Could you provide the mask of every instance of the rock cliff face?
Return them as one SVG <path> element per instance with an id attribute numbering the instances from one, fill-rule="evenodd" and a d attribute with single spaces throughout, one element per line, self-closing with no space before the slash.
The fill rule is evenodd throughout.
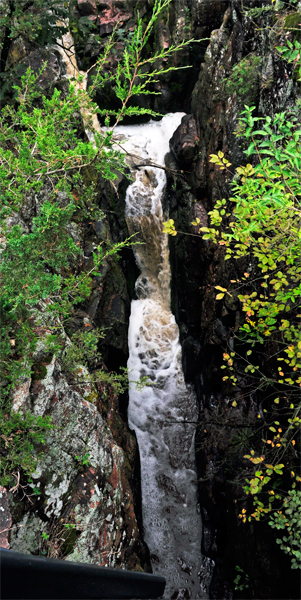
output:
<path id="1" fill-rule="evenodd" d="M 137 523 L 136 510 L 139 518 L 139 461 L 135 436 L 128 429 L 125 418 L 126 408 L 119 410 L 120 399 L 112 387 L 104 382 L 92 384 L 89 369 L 80 365 L 74 373 L 64 363 L 64 352 L 56 356 L 49 353 L 43 340 L 48 329 L 43 325 L 43 311 L 45 307 L 41 302 L 40 319 L 34 330 L 39 339 L 35 352 L 32 377 L 23 378 L 15 388 L 12 400 L 12 411 L 31 412 L 36 416 L 50 416 L 54 428 L 45 438 L 45 445 L 33 448 L 34 454 L 44 451 L 31 482 L 25 482 L 16 475 L 16 486 L 9 490 L 2 489 L 0 498 L 3 523 L 3 545 L 17 551 L 56 558 L 129 569 L 150 571 L 148 551 L 142 540 Z M 104 267 L 104 275 L 101 286 L 95 286 L 86 305 L 75 311 L 67 327 L 68 335 L 101 325 L 110 335 L 105 334 L 101 344 L 103 369 L 108 372 L 108 366 L 116 369 L 127 362 L 127 324 L 129 313 L 129 300 L 126 280 L 120 265 L 109 261 Z M 114 226 L 103 216 L 102 220 L 79 225 L 70 224 L 70 231 L 79 241 L 84 249 L 83 268 L 87 269 L 96 243 L 114 234 Z M 30 206 L 22 208 L 22 216 L 15 217 L 25 230 L 31 229 L 31 220 L 37 208 L 37 198 L 33 198 Z M 99 202 L 113 204 L 112 191 L 99 182 Z M 63 332 L 66 351 L 70 346 L 70 338 Z M 123 235 L 119 226 L 119 238 Z M 45 188 L 43 196 L 48 195 Z M 123 263 L 128 262 L 125 255 Z"/>
<path id="2" fill-rule="evenodd" d="M 32 409 L 35 415 L 51 415 L 54 430 L 47 438 L 43 456 L 33 477 L 33 483 L 23 490 L 25 496 L 22 503 L 20 494 L 15 494 L 11 504 L 12 517 L 15 524 L 11 532 L 10 549 L 37 555 L 46 550 L 49 557 L 59 557 L 68 552 L 68 560 L 134 568 L 141 565 L 134 548 L 139 551 L 139 534 L 133 507 L 133 499 L 128 480 L 129 471 L 124 452 L 117 444 L 109 425 L 110 419 L 104 419 L 101 414 L 99 395 L 95 405 L 91 402 L 96 393 L 89 382 L 83 386 L 69 385 L 54 356 L 51 361 L 44 361 L 46 373 L 43 378 L 24 382 L 23 386 L 15 391 L 13 409 Z M 129 435 L 128 461 L 135 450 L 135 441 Z M 33 487 L 39 490 L 33 497 L 30 492 Z M 90 377 L 86 371 L 84 378 Z M 113 405 L 115 399 L 109 399 Z"/>
<path id="3" fill-rule="evenodd" d="M 250 432 L 255 424 L 261 401 L 260 393 L 247 397 L 240 409 L 232 406 L 231 389 L 222 380 L 222 355 L 225 342 L 231 343 L 242 321 L 239 302 L 233 297 L 216 302 L 216 285 L 227 287 L 231 279 L 239 279 L 248 266 L 245 259 L 232 264 L 223 260 L 224 250 L 194 237 L 179 234 L 170 240 L 173 269 L 173 294 L 174 308 L 182 335 L 183 361 L 187 380 L 194 382 L 199 399 L 200 421 L 196 452 L 199 474 L 199 487 L 204 526 L 203 551 L 217 562 L 211 586 L 211 598 L 267 598 L 298 597 L 298 578 L 290 568 L 289 562 L 276 546 L 274 537 L 265 523 L 242 524 L 237 514 L 241 512 L 242 484 L 235 476 L 241 468 L 244 452 L 243 429 L 246 424 Z M 206 226 L 206 216 L 217 200 L 230 195 L 226 175 L 209 162 L 210 154 L 223 151 L 235 168 L 244 161 L 240 140 L 235 135 L 239 115 L 245 105 L 255 105 L 259 114 L 273 114 L 293 105 L 299 92 L 297 86 L 292 84 L 292 74 L 275 49 L 289 34 L 292 40 L 294 34 L 284 27 L 288 14 L 274 12 L 269 2 L 254 2 L 244 3 L 232 2 L 225 12 L 221 27 L 211 32 L 211 36 L 192 96 L 191 110 L 198 139 L 190 165 L 183 163 L 187 133 L 185 124 L 175 133 L 171 147 L 180 167 L 186 170 L 184 179 L 170 180 L 169 193 L 170 216 L 174 219 L 176 229 L 183 232 L 196 233 L 191 221 L 199 216 L 202 225 Z M 238 592 L 234 591 L 235 565 L 239 565 L 253 579 L 249 588 Z M 168 165 L 177 168 L 171 155 Z M 299 16 L 291 6 L 292 13 L 298 21 Z M 282 582 L 290 580 L 290 588 Z M 247 378 L 240 384 L 247 386 Z"/>
<path id="4" fill-rule="evenodd" d="M 46 438 L 46 450 L 31 485 L 10 491 L 0 490 L 5 545 L 14 550 L 98 564 L 150 571 L 148 553 L 139 530 L 139 461 L 135 438 L 126 425 L 126 395 L 118 399 L 109 386 L 97 389 L 89 382 L 78 386 L 69 376 L 60 360 L 44 351 L 42 343 L 32 379 L 24 379 L 15 391 L 13 402 L 16 410 L 30 410 L 36 415 L 51 415 L 55 428 Z M 160 19 L 152 44 L 156 48 L 169 45 L 181 39 L 211 37 L 208 41 L 189 47 L 173 60 L 182 65 L 192 64 L 194 68 L 166 76 L 156 87 L 163 95 L 156 97 L 154 107 L 159 111 L 184 110 L 190 114 L 173 137 L 166 166 L 182 173 L 169 179 L 166 201 L 177 230 L 197 234 L 190 221 L 197 217 L 207 225 L 207 214 L 217 200 L 230 194 L 226 176 L 209 163 L 209 154 L 222 150 L 236 168 L 243 159 L 242 148 L 234 133 L 243 104 L 255 104 L 259 112 L 273 114 L 294 102 L 298 89 L 275 48 L 291 30 L 284 31 L 285 14 L 276 12 L 268 0 L 239 2 L 235 0 L 173 0 L 166 15 Z M 224 286 L 246 270 L 243 259 L 236 267 L 223 261 L 223 250 L 195 237 L 178 234 L 170 243 L 172 266 L 172 307 L 180 328 L 186 379 L 195 385 L 199 400 L 200 424 L 196 443 L 200 498 L 204 527 L 202 548 L 205 555 L 215 560 L 216 566 L 211 587 L 211 598 L 298 598 L 298 579 L 290 569 L 289 561 L 278 549 L 270 529 L 263 523 L 243 526 L 239 521 L 241 487 L 231 483 L 245 449 L 238 442 L 240 429 L 247 423 L 251 429 L 256 419 L 260 398 L 257 394 L 247 400 L 242 409 L 233 408 L 231 394 L 223 382 L 220 370 L 224 341 L 229 340 L 241 323 L 239 302 L 233 298 L 216 303 L 214 285 Z M 107 333 L 99 346 L 107 370 L 125 366 L 127 358 L 127 330 L 131 297 L 137 272 L 131 250 L 124 250 L 120 263 L 108 263 L 100 290 L 95 287 L 88 302 L 77 311 L 68 333 L 87 327 L 105 326 Z M 152 4 L 145 0 L 78 0 L 74 12 L 75 19 L 87 18 L 95 24 L 102 40 L 76 38 L 79 66 L 84 70 L 91 66 L 118 21 L 120 30 L 119 52 L 123 49 L 124 39 L 135 27 L 134 10 L 137 6 L 146 20 Z M 85 268 L 89 264 L 95 244 L 104 238 L 117 242 L 126 237 L 127 230 L 124 218 L 125 180 L 119 181 L 118 194 L 90 171 L 86 173 L 87 181 L 92 179 L 97 187 L 99 205 L 106 217 L 101 220 L 82 224 L 77 234 L 84 248 Z M 56 84 L 64 91 L 67 81 L 57 52 L 46 50 L 49 63 L 41 78 L 41 89 L 48 91 Z M 24 49 L 20 40 L 8 52 L 8 61 L 24 60 L 38 70 L 45 55 L 31 47 Z M 233 581 L 237 564 L 249 575 L 253 585 L 242 592 L 235 592 Z M 30 199 L 20 218 L 25 229 L 30 224 L 35 208 Z M 97 100 L 103 108 L 112 102 L 109 89 Z M 236 64 L 242 73 L 242 84 L 238 82 Z M 292 3 L 287 10 L 296 15 L 296 6 Z M 82 379 L 90 375 L 82 368 Z M 113 69 L 117 56 L 112 56 L 111 65 Z M 31 496 L 33 487 L 39 493 Z"/>

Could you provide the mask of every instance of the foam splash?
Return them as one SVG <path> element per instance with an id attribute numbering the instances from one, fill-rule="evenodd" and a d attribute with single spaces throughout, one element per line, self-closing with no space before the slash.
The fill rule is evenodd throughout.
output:
<path id="1" fill-rule="evenodd" d="M 142 377 L 148 377 L 148 383 L 141 391 L 131 384 L 128 414 L 129 424 L 136 432 L 140 452 L 143 522 L 146 542 L 150 549 L 153 571 L 166 577 L 167 583 L 165 598 L 207 598 L 200 577 L 202 564 L 201 547 L 201 519 L 197 503 L 197 486 L 194 450 L 194 439 L 197 416 L 196 398 L 192 390 L 185 384 L 182 368 L 178 328 L 170 308 L 170 271 L 167 235 L 163 233 L 163 217 L 162 200 L 166 183 L 165 170 L 152 167 L 150 162 L 164 166 L 164 158 L 169 149 L 169 140 L 181 121 L 183 112 L 165 116 L 161 121 L 138 126 L 121 126 L 116 128 L 120 143 L 130 155 L 134 180 L 127 190 L 126 201 L 126 216 L 130 232 L 138 232 L 139 240 L 144 243 L 133 248 L 141 274 L 136 283 L 137 300 L 132 301 L 129 331 L 129 357 L 128 366 L 131 373 L 131 380 L 139 381 Z"/>

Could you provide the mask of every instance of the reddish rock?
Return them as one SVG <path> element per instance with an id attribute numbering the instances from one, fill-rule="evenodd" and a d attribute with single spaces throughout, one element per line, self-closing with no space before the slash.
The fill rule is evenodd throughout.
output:
<path id="1" fill-rule="evenodd" d="M 127 21 L 132 17 L 131 13 L 120 10 L 113 6 L 108 9 L 101 12 L 99 19 L 99 31 L 100 35 L 108 34 L 112 33 L 115 26 L 118 23 L 120 27 Z"/>

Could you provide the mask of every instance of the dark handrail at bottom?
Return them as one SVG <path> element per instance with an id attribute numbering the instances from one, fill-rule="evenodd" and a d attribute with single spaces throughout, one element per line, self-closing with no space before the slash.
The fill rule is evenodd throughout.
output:
<path id="1" fill-rule="evenodd" d="M 17 599 L 22 600 L 28 599 L 32 600 L 98 599 L 122 600 L 135 599 L 157 599 L 163 595 L 166 582 L 164 578 L 160 576 L 138 572 L 102 567 L 88 564 L 78 563 L 23 554 L 1 548 L 0 554 L 1 564 L 1 600 Z"/>

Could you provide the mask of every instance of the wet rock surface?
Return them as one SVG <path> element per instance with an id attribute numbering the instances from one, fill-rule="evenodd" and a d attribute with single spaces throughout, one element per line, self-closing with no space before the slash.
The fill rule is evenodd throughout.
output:
<path id="1" fill-rule="evenodd" d="M 7 489 L 1 486 L 0 487 L 0 547 L 4 548 L 9 549 L 9 534 L 12 523 L 12 519 L 9 506 L 8 495 Z"/>
<path id="2" fill-rule="evenodd" d="M 193 382 L 198 395 L 200 424 L 196 440 L 196 451 L 203 524 L 202 551 L 216 562 L 210 590 L 210 598 L 298 598 L 298 576 L 290 569 L 290 562 L 276 544 L 274 534 L 265 522 L 243 525 L 238 515 L 242 508 L 244 478 L 239 476 L 245 450 L 243 435 L 251 435 L 255 429 L 262 398 L 260 393 L 248 395 L 238 406 L 231 406 L 234 399 L 230 386 L 223 382 L 221 368 L 225 346 L 232 343 L 243 318 L 237 296 L 216 302 L 216 284 L 227 288 L 231 279 L 240 278 L 246 270 L 254 267 L 245 259 L 236 262 L 224 261 L 224 248 L 213 246 L 210 242 L 180 234 L 170 238 L 173 276 L 172 292 L 174 311 L 181 331 L 184 370 L 187 380 Z M 225 10 L 222 26 L 211 32 L 211 40 L 206 52 L 192 96 L 191 111 L 195 120 L 199 142 L 193 170 L 176 180 L 171 177 L 167 193 L 170 213 L 175 222 L 175 230 L 198 234 L 190 223 L 198 215 L 202 226 L 207 226 L 207 211 L 212 210 L 217 200 L 229 197 L 230 187 L 227 175 L 210 162 L 210 154 L 215 154 L 220 150 L 227 156 L 234 169 L 245 160 L 240 140 L 235 135 L 239 115 L 245 105 L 255 104 L 258 115 L 275 113 L 293 105 L 298 89 L 290 83 L 292 73 L 287 65 L 280 59 L 275 47 L 283 42 L 283 24 L 286 18 L 271 11 L 266 21 L 262 18 L 255 23 L 241 8 L 240 3 L 232 2 Z M 253 579 L 250 588 L 242 592 L 234 590 L 235 565 L 239 565 Z M 272 33 L 263 38 L 255 28 L 276 23 Z M 239 64 L 244 72 L 243 86 L 239 87 L 233 68 Z M 238 382 L 245 389 L 250 382 L 246 376 Z M 250 2 L 246 8 L 259 7 L 259 3 Z M 172 159 L 168 158 L 168 165 L 176 168 Z"/>
<path id="3" fill-rule="evenodd" d="M 181 123 L 173 135 L 170 141 L 170 147 L 180 167 L 187 167 L 191 166 L 194 159 L 195 159 L 198 146 L 198 138 L 195 120 L 192 115 L 187 115 L 182 118 Z"/>

